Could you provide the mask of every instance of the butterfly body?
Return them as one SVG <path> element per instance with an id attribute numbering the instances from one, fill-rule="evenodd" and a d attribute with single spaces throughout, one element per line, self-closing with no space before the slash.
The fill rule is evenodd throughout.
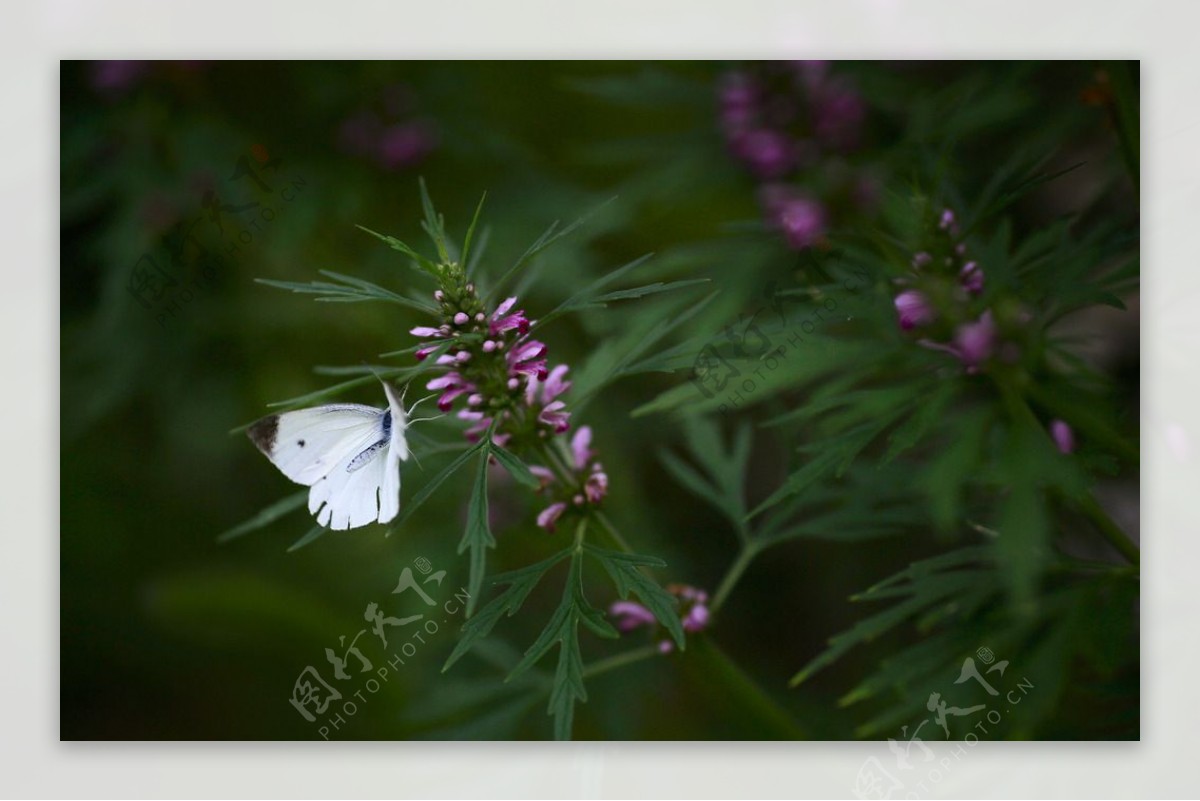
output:
<path id="1" fill-rule="evenodd" d="M 389 523 L 399 512 L 400 479 L 399 462 L 408 459 L 409 451 L 405 435 L 409 422 L 402 401 L 388 384 L 384 383 L 389 405 L 386 409 L 357 404 L 333 404 L 267 416 L 253 424 L 248 431 L 249 438 L 270 461 L 292 481 L 310 487 L 308 508 L 319 524 L 337 530 L 356 528 L 374 522 Z"/>

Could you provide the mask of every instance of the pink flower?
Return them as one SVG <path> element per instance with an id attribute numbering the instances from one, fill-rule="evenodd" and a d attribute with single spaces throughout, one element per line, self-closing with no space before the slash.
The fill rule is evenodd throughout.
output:
<path id="1" fill-rule="evenodd" d="M 420 162 L 435 149 L 436 143 L 435 135 L 428 125 L 420 122 L 398 124 L 388 127 L 378 135 L 377 156 L 379 162 L 385 169 L 404 169 Z"/>
<path id="2" fill-rule="evenodd" d="M 564 411 L 566 404 L 562 401 L 554 401 L 544 406 L 537 419 L 541 422 L 553 428 L 556 433 L 562 433 L 568 430 L 570 426 L 570 413 Z"/>
<path id="3" fill-rule="evenodd" d="M 954 346 L 960 359 L 969 371 L 974 371 L 979 364 L 990 358 L 995 348 L 998 333 L 991 312 L 986 310 L 977 322 L 961 325 L 955 333 Z"/>
<path id="4" fill-rule="evenodd" d="M 534 340 L 525 340 L 506 354 L 509 368 L 509 374 L 514 377 L 518 375 L 533 376 L 541 380 L 545 379 L 547 374 L 545 357 L 546 347 L 542 342 Z"/>
<path id="5" fill-rule="evenodd" d="M 1071 426 L 1061 419 L 1053 419 L 1049 425 L 1049 430 L 1054 441 L 1059 451 L 1064 454 L 1071 454 L 1075 449 L 1075 438 Z"/>
<path id="6" fill-rule="evenodd" d="M 576 469 L 581 470 L 585 469 L 593 456 L 590 446 L 592 439 L 592 431 L 590 426 L 583 425 L 579 428 L 571 441 L 571 447 Z"/>
<path id="7" fill-rule="evenodd" d="M 804 249 L 817 243 L 825 233 L 827 217 L 824 207 L 819 201 L 805 197 L 797 197 L 785 203 L 779 212 L 776 220 L 778 227 L 782 230 L 789 245 L 795 249 Z"/>
<path id="8" fill-rule="evenodd" d="M 925 295 L 917 290 L 905 290 L 895 297 L 894 303 L 898 316 L 900 327 L 905 331 L 931 323 L 936 319 L 936 312 L 929 303 Z"/>
<path id="9" fill-rule="evenodd" d="M 516 302 L 517 297 L 510 297 L 501 303 L 492 315 L 489 328 L 492 335 L 498 335 L 510 330 L 517 329 L 522 335 L 528 331 L 530 323 L 521 309 L 508 315 L 509 311 Z"/>
<path id="10" fill-rule="evenodd" d="M 616 601 L 609 606 L 609 614 L 615 619 L 616 627 L 623 632 L 631 631 L 642 626 L 655 626 L 656 618 L 646 607 L 638 603 L 630 601 Z"/>
<path id="11" fill-rule="evenodd" d="M 761 179 L 772 179 L 782 177 L 790 170 L 794 163 L 794 154 L 790 139 L 783 133 L 769 129 L 757 129 L 749 132 L 738 138 L 735 147 L 738 154 Z"/>
<path id="12" fill-rule="evenodd" d="M 554 502 L 537 515 L 537 525 L 552 533 L 555 529 L 555 524 L 567 507 L 566 502 Z"/>
<path id="13" fill-rule="evenodd" d="M 432 390 L 441 390 L 442 394 L 439 398 L 437 404 L 440 410 L 448 411 L 456 398 L 464 394 L 475 391 L 475 386 L 467 381 L 457 372 L 450 372 L 433 379 L 427 383 L 426 388 Z"/>
<path id="14" fill-rule="evenodd" d="M 959 274 L 959 278 L 962 285 L 967 291 L 973 294 L 978 294 L 983 291 L 984 283 L 984 272 L 975 261 L 970 261 L 964 265 Z"/>
<path id="15" fill-rule="evenodd" d="M 589 475 L 585 483 L 585 493 L 588 501 L 593 504 L 599 503 L 606 496 L 608 489 L 608 477 L 605 473 L 597 469 Z"/>

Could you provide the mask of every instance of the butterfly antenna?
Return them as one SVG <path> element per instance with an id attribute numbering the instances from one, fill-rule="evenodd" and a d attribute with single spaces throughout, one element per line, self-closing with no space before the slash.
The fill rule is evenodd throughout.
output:
<path id="1" fill-rule="evenodd" d="M 432 398 L 436 396 L 436 392 L 420 399 L 415 402 L 412 407 L 408 409 L 407 413 L 412 414 L 421 403 Z M 437 419 L 435 418 L 427 418 L 430 419 Z M 414 420 L 409 422 L 415 422 Z M 406 387 L 407 390 L 407 384 Z"/>

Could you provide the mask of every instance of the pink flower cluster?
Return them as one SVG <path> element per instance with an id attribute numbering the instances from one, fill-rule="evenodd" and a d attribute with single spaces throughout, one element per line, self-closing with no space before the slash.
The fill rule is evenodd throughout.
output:
<path id="1" fill-rule="evenodd" d="M 971 299 L 982 293 L 985 285 L 985 271 L 976 261 L 968 257 L 955 213 L 947 207 L 937 217 L 934 236 L 929 248 L 915 253 L 911 262 L 914 279 L 899 279 L 902 286 L 920 282 L 924 288 L 907 287 L 899 292 L 894 299 L 898 325 L 903 331 L 924 331 L 941 322 L 938 309 L 930 298 L 931 291 L 955 309 L 953 317 L 960 322 L 947 321 L 951 326 L 951 340 L 939 342 L 925 335 L 917 341 L 923 346 L 948 353 L 956 357 L 968 372 L 975 372 L 998 351 L 999 331 L 992 310 L 985 310 L 976 317 L 970 314 Z"/>
<path id="2" fill-rule="evenodd" d="M 422 361 L 441 348 L 435 363 L 448 368 L 447 372 L 429 381 L 425 387 L 440 392 L 437 404 L 442 411 L 450 411 L 458 399 L 465 396 L 466 407 L 458 411 L 459 418 L 473 422 L 466 434 L 472 441 L 484 433 L 494 422 L 498 422 L 495 441 L 502 446 L 513 433 L 508 428 L 516 408 L 521 408 L 549 431 L 561 434 L 570 428 L 570 416 L 559 396 L 569 390 L 571 383 L 564 379 L 569 367 L 562 364 L 548 371 L 545 344 L 528 336 L 531 323 L 522 310 L 514 310 L 517 298 L 507 298 L 489 315 L 483 311 L 473 284 L 467 283 L 458 297 L 449 297 L 444 290 L 435 291 L 434 297 L 442 307 L 444 323 L 439 326 L 419 326 L 409 331 L 413 335 L 430 341 L 416 350 L 415 357 Z"/>
<path id="3" fill-rule="evenodd" d="M 680 584 L 669 584 L 666 589 L 680 601 L 680 613 L 683 629 L 688 632 L 697 632 L 705 629 L 710 619 L 707 592 L 691 586 Z M 631 601 L 617 601 L 610 605 L 609 614 L 614 618 L 617 628 L 622 632 L 629 632 L 642 627 L 657 629 L 658 623 L 652 612 L 641 604 Z M 671 653 L 674 649 L 674 643 L 667 636 L 661 636 L 658 641 L 658 648 L 661 653 Z"/>
<path id="4" fill-rule="evenodd" d="M 595 453 L 591 450 L 592 432 L 589 426 L 581 426 L 571 440 L 571 481 L 563 483 L 549 467 L 535 465 L 530 468 L 541 483 L 540 491 L 555 499 L 537 515 L 537 524 L 548 531 L 554 531 L 559 519 L 572 508 L 581 509 L 590 506 L 595 507 L 606 496 L 608 489 L 608 478 L 601 463 L 595 460 Z"/>
<path id="5" fill-rule="evenodd" d="M 844 157 L 859 147 L 866 115 L 866 104 L 849 78 L 832 73 L 828 61 L 800 61 L 791 63 L 758 65 L 727 74 L 719 87 L 719 117 L 729 150 L 761 184 L 759 198 L 767 224 L 781 233 L 791 248 L 799 250 L 821 244 L 837 206 L 870 205 L 875 187 L 869 178 L 846 165 Z"/>

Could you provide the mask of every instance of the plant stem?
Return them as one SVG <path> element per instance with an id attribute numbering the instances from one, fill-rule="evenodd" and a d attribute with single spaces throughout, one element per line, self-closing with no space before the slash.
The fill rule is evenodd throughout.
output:
<path id="1" fill-rule="evenodd" d="M 736 558 L 729 568 L 719 584 L 709 608 L 711 612 L 715 614 L 723 604 L 745 571 L 759 552 L 759 548 L 748 541 L 743 543 Z"/>
<path id="2" fill-rule="evenodd" d="M 603 512 L 596 511 L 594 515 L 595 519 L 621 551 L 631 554 L 636 553 L 619 532 Z"/>
<path id="3" fill-rule="evenodd" d="M 1078 500 L 1079 507 L 1115 549 L 1133 565 L 1140 565 L 1140 551 L 1138 547 L 1098 504 L 1090 493 Z"/>
<path id="4" fill-rule="evenodd" d="M 695 670 L 696 680 L 707 686 L 717 688 L 721 699 L 740 712 L 748 713 L 759 721 L 765 730 L 776 734 L 778 739 L 807 739 L 808 736 L 758 683 L 715 644 L 710 637 L 697 637 L 694 642 L 694 646 L 685 656 L 684 663 Z"/>
<path id="5" fill-rule="evenodd" d="M 635 663 L 654 656 L 659 653 L 657 646 L 653 645 L 648 645 L 624 652 L 598 661 L 585 668 L 583 672 L 583 678 L 588 679 L 604 673 L 613 670 Z"/>

